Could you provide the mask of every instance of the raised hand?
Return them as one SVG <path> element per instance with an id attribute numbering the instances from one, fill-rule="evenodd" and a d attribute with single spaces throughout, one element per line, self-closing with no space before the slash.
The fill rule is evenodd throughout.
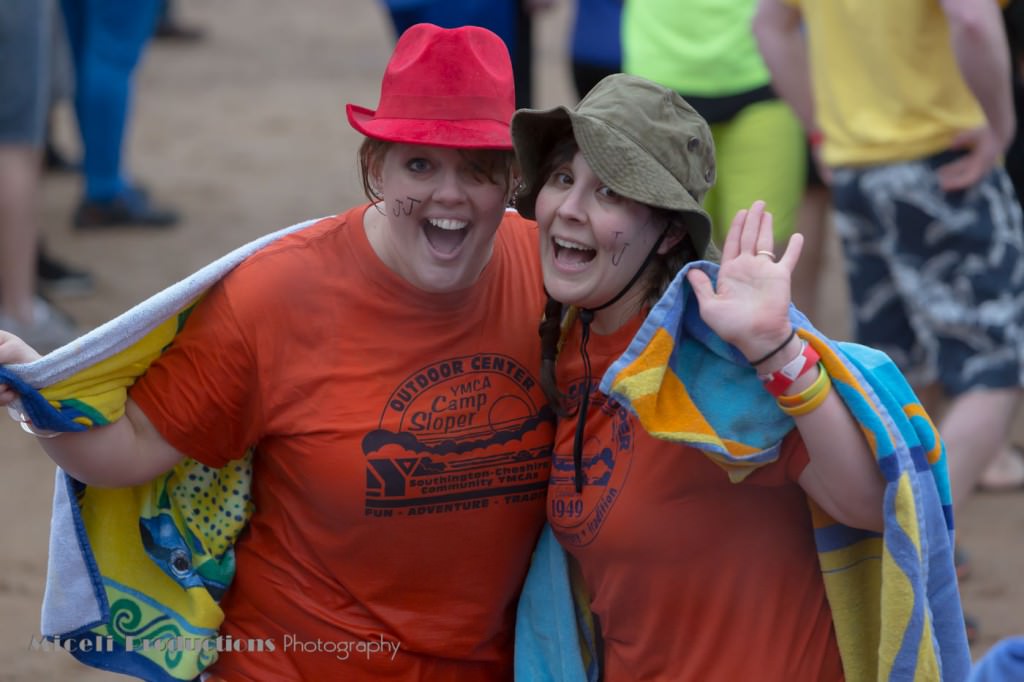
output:
<path id="1" fill-rule="evenodd" d="M 765 203 L 757 200 L 749 210 L 740 210 L 732 221 L 724 244 L 717 283 L 714 287 L 706 273 L 693 269 L 686 275 L 698 299 L 702 319 L 718 336 L 734 345 L 750 360 L 761 358 L 775 349 L 787 339 L 792 329 L 788 313 L 791 298 L 790 285 L 792 272 L 798 261 L 803 243 L 802 235 L 793 234 L 783 254 L 777 261 L 774 255 L 771 213 L 765 211 Z"/>

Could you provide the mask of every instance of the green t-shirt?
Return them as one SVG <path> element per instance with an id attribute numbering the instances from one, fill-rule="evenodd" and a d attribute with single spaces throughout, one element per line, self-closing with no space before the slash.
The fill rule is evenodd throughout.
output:
<path id="1" fill-rule="evenodd" d="M 756 0 L 626 0 L 622 21 L 623 70 L 669 87 L 685 95 L 720 97 L 748 91 L 770 84 L 770 75 L 761 57 L 751 29 L 751 25 L 756 7 Z"/>

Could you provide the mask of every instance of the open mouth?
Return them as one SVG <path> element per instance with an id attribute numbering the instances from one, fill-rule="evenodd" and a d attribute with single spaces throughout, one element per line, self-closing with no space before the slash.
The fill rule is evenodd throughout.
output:
<path id="1" fill-rule="evenodd" d="M 468 221 L 444 218 L 425 219 L 423 228 L 426 237 L 431 246 L 440 253 L 449 255 L 455 253 L 465 240 L 468 233 Z"/>
<path id="2" fill-rule="evenodd" d="M 552 241 L 554 248 L 554 254 L 556 262 L 563 265 L 577 267 L 590 262 L 596 257 L 596 250 L 585 246 L 581 244 L 553 236 Z"/>

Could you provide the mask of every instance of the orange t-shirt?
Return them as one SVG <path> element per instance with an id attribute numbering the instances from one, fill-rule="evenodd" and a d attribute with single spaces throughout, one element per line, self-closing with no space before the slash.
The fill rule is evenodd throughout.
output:
<path id="1" fill-rule="evenodd" d="M 379 261 L 363 232 L 364 205 L 281 240 L 248 259 L 207 294 L 175 341 L 134 387 L 131 395 L 168 443 L 203 463 L 219 468 L 254 445 L 253 499 L 256 512 L 236 546 L 237 574 L 224 600 L 223 636 L 273 640 L 274 652 L 222 653 L 211 671 L 228 680 L 511 680 L 514 607 L 543 518 L 554 426 L 538 382 L 539 348 L 535 331 L 543 306 L 535 226 L 510 211 L 499 228 L 492 257 L 475 286 L 456 294 L 427 294 L 407 284 Z"/>
<path id="2" fill-rule="evenodd" d="M 615 333 L 604 336 L 592 333 L 588 345 L 594 385 L 586 422 L 583 456 L 586 483 L 581 496 L 575 492 L 572 453 L 576 419 L 559 420 L 548 499 L 548 517 L 560 542 L 579 564 L 603 638 L 603 669 L 606 682 L 641 680 L 683 682 L 734 682 L 738 680 L 835 682 L 844 679 L 817 557 L 806 496 L 796 482 L 808 460 L 806 449 L 795 432 L 788 437 L 779 460 L 756 471 L 741 484 L 730 483 L 724 471 L 695 449 L 655 439 L 646 433 L 633 415 L 595 390 L 606 368 L 622 353 L 640 325 L 639 317 Z M 560 353 L 558 373 L 560 386 L 569 387 L 570 401 L 576 404 L 583 378 L 578 322 Z"/>

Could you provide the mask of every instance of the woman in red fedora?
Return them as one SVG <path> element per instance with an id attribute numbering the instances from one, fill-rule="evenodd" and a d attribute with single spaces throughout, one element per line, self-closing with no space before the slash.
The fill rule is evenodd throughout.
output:
<path id="1" fill-rule="evenodd" d="M 377 110 L 348 105 L 348 121 L 366 137 L 359 154 L 368 202 L 289 235 L 253 254 L 212 288 L 170 346 L 131 389 L 125 417 L 108 426 L 42 440 L 49 455 L 75 479 L 97 486 L 127 487 L 163 475 L 186 456 L 217 469 L 254 447 L 252 489 L 255 512 L 235 548 L 237 571 L 223 601 L 225 642 L 263 642 L 260 652 L 223 647 L 206 675 L 227 680 L 510 680 L 515 602 L 543 519 L 554 422 L 539 383 L 540 354 L 533 334 L 543 306 L 535 226 L 506 208 L 516 183 L 509 126 L 514 109 L 513 75 L 507 49 L 496 35 L 474 26 L 449 30 L 422 23 L 403 34 L 386 69 Z M 8 334 L 0 339 L 0 363 L 25 362 L 38 356 Z M 0 386 L 0 404 L 10 403 L 14 393 Z"/>

